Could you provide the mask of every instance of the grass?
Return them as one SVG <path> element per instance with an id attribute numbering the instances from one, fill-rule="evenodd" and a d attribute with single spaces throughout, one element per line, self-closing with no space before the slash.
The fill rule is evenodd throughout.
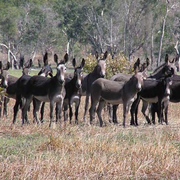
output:
<path id="1" fill-rule="evenodd" d="M 122 105 L 118 110 L 118 120 L 121 124 L 115 125 L 108 122 L 108 116 L 106 111 L 102 116 L 105 123 L 104 127 L 100 128 L 97 119 L 93 122 L 93 125 L 89 125 L 89 117 L 83 123 L 83 115 L 85 98 L 83 97 L 80 105 L 79 124 L 75 125 L 74 120 L 71 125 L 67 122 L 62 122 L 60 128 L 57 124 L 55 128 L 49 128 L 49 106 L 47 102 L 45 109 L 45 122 L 40 125 L 33 124 L 32 108 L 28 115 L 30 121 L 30 125 L 25 125 L 21 128 L 20 112 L 15 125 L 11 124 L 12 120 L 14 100 L 10 100 L 8 107 L 8 118 L 4 117 L 0 118 L 0 179 L 26 180 L 73 179 L 150 179 L 180 179 L 180 123 L 179 119 L 180 109 L 180 104 L 170 104 L 169 111 L 169 125 L 147 125 L 142 113 L 139 112 L 139 127 L 131 127 L 129 124 L 130 115 L 128 114 L 126 128 L 122 128 Z M 21 73 L 20 69 L 9 72 L 19 77 Z M 38 70 L 32 70 L 32 75 L 37 74 Z"/>
<path id="2" fill-rule="evenodd" d="M 120 125 L 114 125 L 109 123 L 107 117 L 107 111 L 103 115 L 106 126 L 99 128 L 99 122 L 96 120 L 92 126 L 89 125 L 89 116 L 86 122 L 82 121 L 84 101 L 84 96 L 82 102 L 80 109 L 79 120 L 79 125 L 66 123 L 62 123 L 60 129 L 58 124 L 55 128 L 48 129 L 49 115 L 49 107 L 46 103 L 45 119 L 45 123 L 38 126 L 32 123 L 32 112 L 29 112 L 30 125 L 25 125 L 21 128 L 20 113 L 16 123 L 13 127 L 11 124 L 12 116 L 11 112 L 15 101 L 11 100 L 9 106 L 9 114 L 8 118 L 1 118 L 0 129 L 0 179 L 76 179 L 180 179 L 180 129 L 179 131 L 180 124 L 178 117 L 180 109 L 177 104 L 170 104 L 169 125 L 147 125 L 141 113 L 139 113 L 139 127 L 130 127 L 128 121 L 126 129 L 122 127 L 122 107 L 119 107 L 118 114 Z M 129 121 L 130 116 L 127 117 Z"/>

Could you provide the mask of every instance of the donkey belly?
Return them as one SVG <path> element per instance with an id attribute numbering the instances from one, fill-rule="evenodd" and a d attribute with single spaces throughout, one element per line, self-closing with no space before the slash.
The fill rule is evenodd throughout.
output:
<path id="1" fill-rule="evenodd" d="M 40 101 L 45 102 L 50 102 L 49 96 L 48 95 L 44 96 L 33 96 Z"/>
<path id="2" fill-rule="evenodd" d="M 122 98 L 118 99 L 108 99 L 102 98 L 103 100 L 111 104 L 115 105 L 122 104 L 123 103 Z"/>
<path id="3" fill-rule="evenodd" d="M 151 103 L 157 103 L 158 101 L 158 97 L 157 96 L 153 98 L 146 98 L 140 97 L 145 101 Z"/>

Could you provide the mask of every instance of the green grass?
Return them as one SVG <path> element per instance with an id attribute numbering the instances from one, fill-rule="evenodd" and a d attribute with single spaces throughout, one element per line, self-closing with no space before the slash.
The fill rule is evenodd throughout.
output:
<path id="1" fill-rule="evenodd" d="M 9 69 L 9 74 L 12 75 L 16 77 L 20 77 L 22 74 L 22 69 L 13 69 L 15 70 Z M 32 76 L 37 75 L 40 70 L 40 68 L 33 69 L 33 67 L 30 71 L 30 75 Z M 56 73 L 56 68 L 55 67 L 51 69 L 53 69 L 53 75 L 57 74 Z M 67 69 L 67 73 L 72 73 L 73 71 L 73 69 Z"/>

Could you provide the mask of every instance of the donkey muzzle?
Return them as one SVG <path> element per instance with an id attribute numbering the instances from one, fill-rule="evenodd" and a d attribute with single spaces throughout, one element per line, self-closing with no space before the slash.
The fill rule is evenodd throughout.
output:
<path id="1" fill-rule="evenodd" d="M 64 80 L 59 80 L 59 83 L 62 85 L 64 82 Z"/>

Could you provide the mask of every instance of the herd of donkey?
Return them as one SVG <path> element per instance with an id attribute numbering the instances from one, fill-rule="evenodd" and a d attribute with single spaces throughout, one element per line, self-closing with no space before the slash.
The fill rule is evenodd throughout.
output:
<path id="1" fill-rule="evenodd" d="M 0 67 L 1 71 L 0 75 L 1 81 L 1 87 L 5 88 L 6 93 L 3 98 L 4 100 L 4 111 L 6 115 L 7 105 L 9 98 L 15 99 L 15 103 L 13 111 L 13 122 L 15 124 L 19 108 L 22 112 L 22 125 L 25 123 L 29 123 L 27 110 L 28 112 L 31 102 L 33 102 L 33 113 L 34 121 L 43 123 L 45 102 L 50 102 L 50 120 L 49 127 L 51 127 L 53 121 L 61 124 L 62 114 L 64 114 L 64 121 L 66 121 L 69 113 L 69 119 L 71 124 L 73 114 L 73 110 L 72 106 L 75 102 L 75 123 L 78 123 L 78 113 L 81 100 L 81 96 L 86 96 L 84 114 L 83 120 L 85 121 L 89 105 L 89 101 L 91 97 L 91 105 L 89 110 L 90 118 L 90 124 L 94 120 L 96 111 L 101 126 L 103 126 L 103 120 L 101 114 L 104 107 L 108 104 L 109 114 L 109 122 L 118 123 L 116 112 L 119 104 L 123 104 L 123 126 L 125 127 L 126 117 L 130 108 L 131 118 L 130 125 L 138 126 L 138 105 L 142 99 L 142 112 L 149 124 L 155 124 L 155 114 L 157 113 L 159 123 L 162 124 L 164 122 L 168 125 L 168 106 L 169 102 L 180 102 L 180 77 L 176 72 L 175 62 L 177 57 L 171 61 L 168 59 L 168 55 L 165 56 L 165 62 L 161 65 L 148 76 L 147 69 L 149 64 L 149 60 L 142 64 L 141 63 L 139 57 L 134 65 L 134 75 L 120 73 L 113 76 L 109 79 L 105 79 L 106 67 L 106 60 L 108 55 L 107 50 L 101 58 L 96 51 L 95 56 L 97 60 L 97 64 L 94 68 L 93 71 L 86 75 L 83 75 L 83 68 L 86 60 L 82 59 L 80 66 L 76 66 L 76 62 L 75 58 L 71 61 L 74 68 L 74 73 L 73 77 L 67 76 L 66 69 L 66 64 L 69 58 L 67 52 L 64 56 L 63 60 L 59 61 L 56 53 L 54 56 L 54 60 L 57 64 L 57 72 L 55 76 L 53 76 L 51 66 L 47 64 L 41 69 L 38 75 L 32 76 L 28 74 L 28 68 L 23 68 L 23 75 L 19 78 L 8 74 L 9 65 L 5 69 L 0 61 Z M 151 120 L 146 112 L 148 106 L 151 113 Z M 41 105 L 41 116 L 39 121 L 37 114 L 40 108 Z M 47 52 L 44 56 L 44 60 L 46 61 L 48 57 Z M 55 121 L 53 114 L 54 109 L 56 116 Z"/>

